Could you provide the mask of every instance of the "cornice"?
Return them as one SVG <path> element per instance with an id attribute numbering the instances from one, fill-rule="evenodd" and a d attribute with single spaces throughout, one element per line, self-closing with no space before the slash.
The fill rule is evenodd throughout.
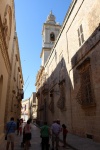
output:
<path id="1" fill-rule="evenodd" d="M 41 52 L 40 57 L 41 59 L 44 49 L 46 51 L 50 51 L 52 49 L 47 47 L 42 47 L 42 51 Z"/>
<path id="2" fill-rule="evenodd" d="M 17 49 L 16 47 L 16 52 L 17 52 L 15 56 L 16 56 L 17 59 L 16 59 L 18 63 L 18 72 L 20 73 L 22 81 L 22 84 L 24 84 L 23 77 L 21 64 L 20 55 L 19 47 L 17 34 L 15 31 L 15 38 Z"/>
<path id="3" fill-rule="evenodd" d="M 36 78 L 36 82 L 35 84 L 36 86 L 42 76 L 42 74 L 44 70 L 44 66 L 40 66 L 40 70 L 38 72 Z"/>
<path id="4" fill-rule="evenodd" d="M 1 15 L 0 17 L 0 46 L 1 52 L 5 63 L 6 69 L 7 67 L 7 71 L 10 75 L 11 67 L 11 66 L 8 53 L 7 48 L 6 42 L 4 37 L 3 28 L 2 22 L 1 19 Z"/>

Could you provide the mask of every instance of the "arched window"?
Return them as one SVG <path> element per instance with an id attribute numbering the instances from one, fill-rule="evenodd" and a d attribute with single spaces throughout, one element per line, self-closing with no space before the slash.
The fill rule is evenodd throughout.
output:
<path id="1" fill-rule="evenodd" d="M 55 34 L 52 32 L 50 35 L 50 41 L 55 41 Z"/>

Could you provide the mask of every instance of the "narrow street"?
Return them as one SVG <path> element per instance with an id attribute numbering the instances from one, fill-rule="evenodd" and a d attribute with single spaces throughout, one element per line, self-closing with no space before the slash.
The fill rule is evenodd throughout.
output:
<path id="1" fill-rule="evenodd" d="M 32 137 L 30 150 L 41 150 L 41 144 L 40 146 L 41 141 L 40 134 L 40 129 L 37 127 L 33 125 L 32 126 Z M 15 145 L 15 150 L 22 150 L 25 148 L 21 148 L 22 137 L 21 136 L 17 136 L 16 134 Z M 69 150 L 74 150 L 72 148 L 68 147 L 64 148 L 62 147 L 62 143 L 60 142 L 59 150 L 64 150 L 68 149 Z M 6 142 L 5 140 L 0 147 L 0 150 L 5 150 Z M 51 150 L 51 139 L 50 141 L 50 150 Z"/>

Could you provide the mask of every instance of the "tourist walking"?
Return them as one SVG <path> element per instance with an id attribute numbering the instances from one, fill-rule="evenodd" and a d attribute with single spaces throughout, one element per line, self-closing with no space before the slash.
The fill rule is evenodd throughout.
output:
<path id="1" fill-rule="evenodd" d="M 66 147 L 66 139 L 68 131 L 65 124 L 62 124 L 63 137 L 63 147 Z"/>
<path id="2" fill-rule="evenodd" d="M 25 147 L 24 145 L 25 150 L 29 150 L 31 137 L 31 124 L 30 126 L 31 121 L 29 120 L 28 120 L 26 125 L 25 125 L 24 129 L 23 133 L 24 131 L 24 138 L 23 136 L 25 143 Z"/>
<path id="3" fill-rule="evenodd" d="M 56 143 L 56 150 L 58 150 L 59 142 L 59 135 L 61 131 L 61 126 L 59 125 L 57 120 L 55 121 L 53 121 L 53 123 L 51 127 L 52 133 L 52 150 L 54 150 L 54 147 Z"/>
<path id="4" fill-rule="evenodd" d="M 13 116 L 7 124 L 6 123 L 6 127 L 7 141 L 6 150 L 9 150 L 10 143 L 11 145 L 11 150 L 14 150 L 14 141 L 15 137 L 16 123 L 15 124 L 14 120 Z"/>
<path id="5" fill-rule="evenodd" d="M 62 126 L 60 122 L 60 119 L 57 119 L 57 124 L 61 125 L 60 126 L 60 130 L 59 137 L 60 137 L 62 130 Z M 59 140 L 58 142 L 58 146 L 61 146 L 59 144 Z"/>
<path id="6" fill-rule="evenodd" d="M 51 135 L 49 125 L 48 127 L 47 122 L 44 122 L 44 124 L 41 128 L 40 132 L 42 140 L 42 144 L 41 142 L 42 146 L 42 150 L 49 150 L 49 136 Z"/>

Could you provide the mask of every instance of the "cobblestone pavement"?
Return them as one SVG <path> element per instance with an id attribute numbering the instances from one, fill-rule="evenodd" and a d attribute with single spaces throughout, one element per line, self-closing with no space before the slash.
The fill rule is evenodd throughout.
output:
<path id="1" fill-rule="evenodd" d="M 40 129 L 37 127 L 33 125 L 32 126 L 32 137 L 30 150 L 41 150 L 41 144 L 40 146 L 41 141 L 40 134 Z M 15 150 L 24 150 L 24 148 L 21 148 L 22 136 L 17 136 L 18 135 L 16 135 L 15 139 L 16 137 L 15 142 Z M 60 142 L 59 150 L 64 150 L 68 149 L 69 150 L 74 150 L 70 147 L 63 148 L 62 146 L 62 143 Z M 6 142 L 5 140 L 0 146 L 0 150 L 5 150 Z M 50 150 L 51 150 L 51 139 L 50 141 Z"/>

